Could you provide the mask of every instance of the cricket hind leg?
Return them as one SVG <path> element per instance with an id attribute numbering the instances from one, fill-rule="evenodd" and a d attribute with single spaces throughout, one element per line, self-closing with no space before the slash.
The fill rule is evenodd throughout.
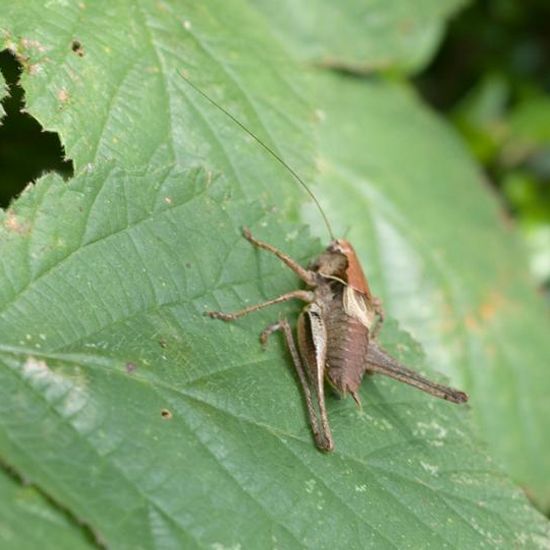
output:
<path id="1" fill-rule="evenodd" d="M 271 300 L 245 308 L 244 309 L 229 313 L 218 311 L 209 311 L 205 314 L 216 319 L 227 321 L 233 321 L 239 318 L 264 308 L 294 299 L 298 299 L 309 303 L 314 300 L 314 296 L 313 292 L 305 290 L 296 290 L 284 294 Z"/>
<path id="2" fill-rule="evenodd" d="M 370 341 L 365 364 L 365 368 L 368 373 L 379 373 L 408 384 L 420 390 L 439 398 L 459 404 L 468 401 L 468 395 L 462 391 L 431 381 L 412 370 L 405 367 L 381 348 L 376 342 Z"/>
<path id="3" fill-rule="evenodd" d="M 261 343 L 265 346 L 269 337 L 276 331 L 282 331 L 294 365 L 305 398 L 307 411 L 311 428 L 317 448 L 322 451 L 329 452 L 333 450 L 334 446 L 332 435 L 328 426 L 321 417 L 321 429 L 318 414 L 314 405 L 310 384 L 309 377 L 303 366 L 294 338 L 291 327 L 286 319 L 282 319 L 276 323 L 271 324 L 261 333 L 260 338 Z"/>

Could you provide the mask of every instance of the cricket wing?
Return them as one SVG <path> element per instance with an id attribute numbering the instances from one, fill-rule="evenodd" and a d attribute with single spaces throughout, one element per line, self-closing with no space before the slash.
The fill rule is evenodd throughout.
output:
<path id="1" fill-rule="evenodd" d="M 340 252 L 346 257 L 347 265 L 345 272 L 345 281 L 347 285 L 364 295 L 371 301 L 372 297 L 368 283 L 360 262 L 354 249 L 350 242 L 344 239 L 339 239 L 336 242 Z"/>
<path id="2" fill-rule="evenodd" d="M 345 313 L 350 317 L 356 319 L 370 331 L 372 330 L 375 322 L 376 312 L 371 299 L 365 294 L 359 292 L 350 286 L 345 286 L 343 290 L 343 298 L 342 302 Z"/>
<path id="3" fill-rule="evenodd" d="M 367 372 L 373 372 L 382 374 L 408 384 L 420 390 L 430 394 L 436 397 L 460 404 L 468 401 L 468 395 L 461 391 L 431 381 L 412 370 L 407 368 L 392 357 L 377 344 L 373 341 L 370 341 L 365 363 L 365 368 Z"/>

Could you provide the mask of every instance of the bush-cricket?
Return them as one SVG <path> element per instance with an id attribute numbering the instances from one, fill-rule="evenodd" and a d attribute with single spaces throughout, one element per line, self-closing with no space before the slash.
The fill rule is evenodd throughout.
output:
<path id="1" fill-rule="evenodd" d="M 408 384 L 436 397 L 456 403 L 465 403 L 469 398 L 464 392 L 431 381 L 403 365 L 383 350 L 376 340 L 376 336 L 382 325 L 384 315 L 380 301 L 372 294 L 358 258 L 351 244 L 346 239 L 335 239 L 328 219 L 317 198 L 299 175 L 280 156 L 228 111 L 211 98 L 184 75 L 179 73 L 189 86 L 226 115 L 285 168 L 313 199 L 323 218 L 332 240 L 325 251 L 306 268 L 275 247 L 254 237 L 246 227 L 242 234 L 254 246 L 273 254 L 295 273 L 305 284 L 307 288 L 294 290 L 268 301 L 230 313 L 215 311 L 206 313 L 212 318 L 231 321 L 272 305 L 295 299 L 306 302 L 297 323 L 297 344 L 288 320 L 282 319 L 268 326 L 260 335 L 261 344 L 265 345 L 270 335 L 278 330 L 283 333 L 304 395 L 311 428 L 316 445 L 321 451 L 332 451 L 334 446 L 325 403 L 325 381 L 341 395 L 350 394 L 359 405 L 358 391 L 364 374 L 379 373 Z"/>

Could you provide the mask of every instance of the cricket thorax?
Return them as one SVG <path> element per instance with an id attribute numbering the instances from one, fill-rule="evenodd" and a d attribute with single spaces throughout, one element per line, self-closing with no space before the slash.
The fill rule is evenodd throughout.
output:
<path id="1" fill-rule="evenodd" d="M 337 278 L 341 280 L 345 280 L 345 275 L 348 264 L 348 260 L 343 254 L 333 251 L 331 251 L 329 246 L 326 251 L 321 254 L 316 260 L 309 265 L 310 269 L 316 272 L 320 275 L 329 278 Z"/>
<path id="2" fill-rule="evenodd" d="M 309 267 L 323 277 L 338 279 L 355 290 L 365 295 L 368 299 L 372 299 L 369 287 L 361 265 L 354 249 L 348 240 L 338 239 L 331 242 L 325 250 Z"/>

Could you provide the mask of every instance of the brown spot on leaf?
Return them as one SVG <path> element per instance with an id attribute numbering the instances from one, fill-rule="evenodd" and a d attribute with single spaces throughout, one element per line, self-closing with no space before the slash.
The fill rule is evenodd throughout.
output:
<path id="1" fill-rule="evenodd" d="M 479 309 L 480 317 L 485 321 L 492 319 L 503 306 L 505 302 L 504 298 L 501 294 L 496 292 L 492 292 L 487 299 L 481 305 Z"/>
<path id="2" fill-rule="evenodd" d="M 170 410 L 166 409 L 162 409 L 161 411 L 161 415 L 163 419 L 168 420 L 172 419 L 172 414 Z"/>
<path id="3" fill-rule="evenodd" d="M 132 374 L 137 369 L 137 365 L 136 364 L 132 362 L 128 362 L 125 366 L 126 371 L 128 374 Z"/>
<path id="4" fill-rule="evenodd" d="M 158 342 L 161 348 L 165 349 L 167 346 L 167 342 L 165 338 L 160 338 Z"/>
<path id="5" fill-rule="evenodd" d="M 39 63 L 31 63 L 33 64 L 28 64 L 26 68 L 28 74 L 33 75 L 39 74 L 42 69 L 42 65 Z"/>
<path id="6" fill-rule="evenodd" d="M 57 96 L 60 102 L 62 103 L 66 103 L 69 99 L 69 95 L 68 91 L 64 88 L 61 88 L 59 91 Z"/>
<path id="7" fill-rule="evenodd" d="M 28 224 L 21 222 L 16 214 L 13 210 L 8 210 L 4 224 L 7 230 L 20 234 L 24 234 L 29 232 L 29 228 Z"/>
<path id="8" fill-rule="evenodd" d="M 511 305 L 501 293 L 495 291 L 491 291 L 479 306 L 473 311 L 467 314 L 464 318 L 464 323 L 467 329 L 473 332 L 476 331 L 484 330 L 484 325 L 494 320 L 497 315 L 501 314 L 503 309 Z"/>
<path id="9" fill-rule="evenodd" d="M 46 47 L 41 43 L 37 40 L 25 38 L 23 38 L 22 37 L 21 44 L 25 50 L 35 50 L 39 52 L 40 53 L 45 53 L 46 51 Z"/>
<path id="10" fill-rule="evenodd" d="M 476 319 L 473 315 L 469 314 L 465 316 L 464 321 L 467 329 L 471 331 L 476 331 L 479 327 L 478 323 Z"/>
<path id="11" fill-rule="evenodd" d="M 415 24 L 413 19 L 409 18 L 400 21 L 398 24 L 399 29 L 401 33 L 406 34 L 410 34 L 415 28 Z"/>
<path id="12" fill-rule="evenodd" d="M 77 40 L 73 40 L 71 43 L 71 49 L 74 53 L 80 57 L 83 57 L 85 53 L 82 44 Z"/>

